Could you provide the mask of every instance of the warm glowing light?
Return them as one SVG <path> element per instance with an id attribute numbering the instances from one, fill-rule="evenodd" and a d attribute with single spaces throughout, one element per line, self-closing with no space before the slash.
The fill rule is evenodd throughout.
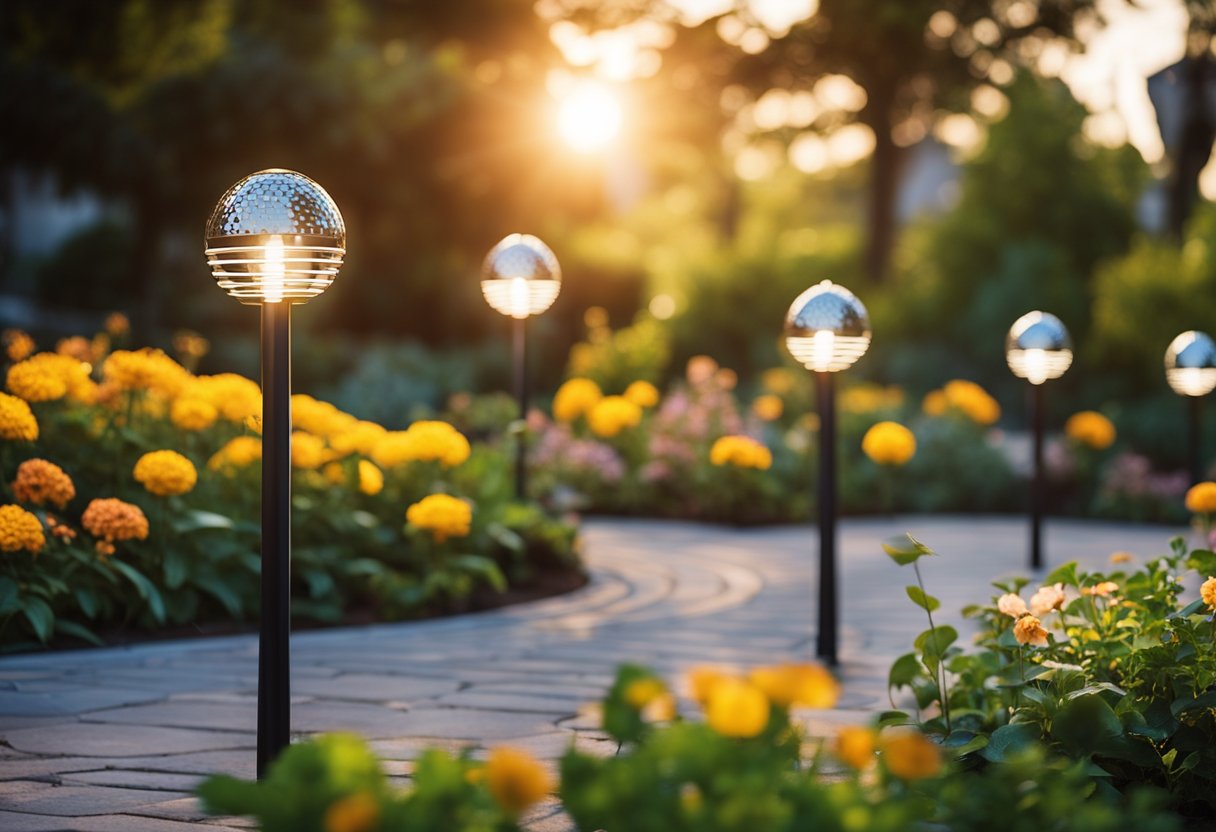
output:
<path id="1" fill-rule="evenodd" d="M 790 336 L 786 338 L 786 348 L 796 360 L 809 370 L 816 372 L 839 372 L 851 366 L 867 351 L 871 340 L 870 335 L 854 336 L 840 336 L 828 331 L 820 331 L 811 336 Z"/>
<path id="2" fill-rule="evenodd" d="M 585 81 L 571 87 L 560 99 L 557 115 L 557 128 L 560 135 L 567 144 L 577 151 L 587 153 L 603 150 L 616 139 L 622 126 L 623 112 L 619 98 L 606 86 L 597 82 Z"/>
<path id="3" fill-rule="evenodd" d="M 659 320 L 668 320 L 673 316 L 676 310 L 676 300 L 670 295 L 665 293 L 654 296 L 650 302 L 649 307 L 650 314 Z"/>
<path id="4" fill-rule="evenodd" d="M 1007 353 L 1008 366 L 1015 375 L 1024 378 L 1032 384 L 1039 385 L 1048 380 L 1062 376 L 1072 364 L 1073 355 L 1070 349 L 1049 350 L 1039 349 L 1012 350 Z"/>
<path id="5" fill-rule="evenodd" d="M 1007 362 L 1013 374 L 1037 386 L 1048 380 L 1059 378 L 1068 370 L 1073 360 L 1070 337 L 1062 322 L 1056 316 L 1040 311 L 1033 311 L 1023 315 L 1015 321 L 1006 338 L 1006 354 Z"/>
<path id="6" fill-rule="evenodd" d="M 1165 355 L 1165 369 L 1167 382 L 1173 391 L 1180 395 L 1195 397 L 1205 396 L 1216 388 L 1216 343 L 1205 333 L 1192 330 L 1180 334 L 1170 344 Z"/>
<path id="7" fill-rule="evenodd" d="M 267 241 L 265 247 L 265 260 L 263 268 L 263 286 L 265 302 L 270 303 L 282 302 L 285 278 L 284 249 L 282 237 L 278 235 L 272 235 Z"/>

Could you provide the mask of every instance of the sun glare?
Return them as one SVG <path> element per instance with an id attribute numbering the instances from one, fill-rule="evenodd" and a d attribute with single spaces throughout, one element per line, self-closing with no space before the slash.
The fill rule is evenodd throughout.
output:
<path id="1" fill-rule="evenodd" d="M 557 113 L 557 127 L 560 137 L 574 150 L 585 153 L 589 153 L 601 150 L 608 146 L 619 134 L 622 122 L 622 108 L 618 97 L 607 87 L 601 83 L 587 81 L 575 85 L 559 99 Z"/>

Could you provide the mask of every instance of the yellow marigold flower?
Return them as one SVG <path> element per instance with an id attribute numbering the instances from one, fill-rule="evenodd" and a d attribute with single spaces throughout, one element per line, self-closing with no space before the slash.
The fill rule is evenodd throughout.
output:
<path id="1" fill-rule="evenodd" d="M 927 415 L 935 417 L 944 415 L 949 410 L 950 404 L 943 390 L 938 389 L 929 392 L 922 400 L 922 411 Z"/>
<path id="2" fill-rule="evenodd" d="M 134 478 L 144 486 L 150 493 L 160 496 L 171 496 L 185 494 L 193 489 L 197 481 L 197 472 L 192 462 L 180 453 L 170 450 L 159 450 L 144 454 L 137 462 L 133 471 Z"/>
<path id="3" fill-rule="evenodd" d="M 130 328 L 129 320 L 125 314 L 116 311 L 109 314 L 106 318 L 104 324 L 105 331 L 112 337 L 120 337 L 128 333 Z"/>
<path id="4" fill-rule="evenodd" d="M 13 362 L 20 362 L 32 355 L 36 348 L 34 340 L 25 331 L 14 329 L 4 330 L 2 337 L 8 359 Z"/>
<path id="5" fill-rule="evenodd" d="M 741 468 L 768 469 L 772 463 L 772 454 L 768 448 L 750 437 L 741 435 L 730 435 L 718 438 L 711 447 L 709 458 L 712 464 L 719 467 L 729 465 Z"/>
<path id="6" fill-rule="evenodd" d="M 992 425 L 1000 418 L 1000 406 L 980 385 L 966 380 L 956 379 L 947 383 L 942 390 L 948 405 L 960 411 L 972 421 L 981 425 Z"/>
<path id="7" fill-rule="evenodd" d="M 209 353 L 211 346 L 209 341 L 198 333 L 190 330 L 183 329 L 176 332 L 173 337 L 173 348 L 177 354 L 190 360 L 193 366 L 200 359 Z"/>
<path id="8" fill-rule="evenodd" d="M 1130 553 L 1125 551 L 1119 551 L 1111 554 L 1108 561 L 1113 565 L 1130 563 L 1134 560 L 1134 556 Z"/>
<path id="9" fill-rule="evenodd" d="M 185 431 L 199 431 L 207 429 L 213 425 L 219 416 L 218 409 L 210 402 L 197 398 L 179 398 L 173 402 L 170 408 L 170 419 L 175 426 Z"/>
<path id="10" fill-rule="evenodd" d="M 373 460 L 384 469 L 413 462 L 437 462 L 446 467 L 454 467 L 466 461 L 471 453 L 471 447 L 467 439 L 449 423 L 438 421 L 419 421 L 414 423 L 405 431 L 387 432 L 375 445 L 371 454 Z"/>
<path id="11" fill-rule="evenodd" d="M 1210 577 L 1201 584 L 1200 593 L 1204 603 L 1212 609 L 1216 611 L 1216 577 Z"/>
<path id="12" fill-rule="evenodd" d="M 10 367 L 7 373 L 6 386 L 10 392 L 29 402 L 41 402 L 57 400 L 65 396 L 67 392 L 67 384 L 63 377 L 53 371 L 43 363 L 31 358 Z"/>
<path id="13" fill-rule="evenodd" d="M 144 348 L 136 351 L 120 350 L 114 351 L 107 357 L 102 369 L 104 378 L 123 390 L 154 390 L 170 397 L 175 397 L 190 380 L 189 372 L 160 349 Z"/>
<path id="14" fill-rule="evenodd" d="M 45 545 L 45 537 L 41 523 L 34 514 L 16 505 L 0 505 L 0 551 L 11 552 L 26 550 L 35 555 L 39 553 Z"/>
<path id="15" fill-rule="evenodd" d="M 331 461 L 325 465 L 322 471 L 325 480 L 331 485 L 336 486 L 340 486 L 344 484 L 346 480 L 346 473 L 342 463 L 335 461 Z"/>
<path id="16" fill-rule="evenodd" d="M 359 791 L 337 800 L 327 808 L 324 818 L 324 832 L 371 832 L 377 828 L 381 812 L 379 803 L 373 795 L 365 791 Z"/>
<path id="17" fill-rule="evenodd" d="M 553 406 L 553 414 L 556 421 L 568 423 L 587 413 L 600 401 L 603 396 L 601 389 L 595 382 L 584 378 L 572 378 L 561 385 L 554 397 Z"/>
<path id="18" fill-rule="evenodd" d="M 351 453 L 357 453 L 370 456 L 378 443 L 387 435 L 388 431 L 378 424 L 368 421 L 357 420 L 343 431 L 329 437 L 330 447 L 337 453 L 341 455 L 347 455 Z"/>
<path id="19" fill-rule="evenodd" d="M 876 424 L 867 430 L 862 440 L 862 450 L 871 460 L 880 465 L 901 466 L 907 463 L 916 452 L 916 438 L 907 427 L 892 421 L 884 421 Z"/>
<path id="20" fill-rule="evenodd" d="M 446 494 L 433 494 L 408 507 L 406 514 L 407 523 L 417 529 L 430 532 L 435 542 L 440 543 L 451 537 L 465 537 L 470 533 L 472 516 L 472 507 L 469 502 Z"/>
<path id="21" fill-rule="evenodd" d="M 844 412 L 862 414 L 884 409 L 900 407 L 904 400 L 904 393 L 902 389 L 894 385 L 885 387 L 881 385 L 869 383 L 864 383 L 852 386 L 844 390 L 840 396 L 840 407 Z"/>
<path id="22" fill-rule="evenodd" d="M 598 401 L 587 414 L 588 424 L 593 433 L 604 438 L 610 438 L 618 435 L 622 430 L 635 427 L 641 422 L 643 414 L 641 407 L 622 396 L 607 396 Z"/>
<path id="23" fill-rule="evenodd" d="M 787 368 L 779 367 L 764 371 L 761 376 L 761 386 L 771 394 L 784 395 L 793 391 L 796 382 L 795 377 Z"/>
<path id="24" fill-rule="evenodd" d="M 691 669 L 687 677 L 692 698 L 703 705 L 707 703 L 714 687 L 723 680 L 734 678 L 729 674 L 711 666 L 702 666 Z"/>
<path id="25" fill-rule="evenodd" d="M 839 697 L 840 689 L 838 682 L 824 667 L 812 664 L 785 663 L 775 666 L 756 668 L 749 675 L 750 682 L 763 692 L 774 703 L 786 709 L 796 705 L 811 708 L 821 709 L 834 707 Z"/>
<path id="26" fill-rule="evenodd" d="M 349 430 L 359 421 L 330 403 L 321 401 L 304 394 L 296 394 L 291 397 L 292 424 L 294 428 L 327 438 Z"/>
<path id="27" fill-rule="evenodd" d="M 41 506 L 49 503 L 62 510 L 77 494 L 70 476 L 58 466 L 44 459 L 31 459 L 21 463 L 18 467 L 15 481 L 12 485 L 14 495 L 18 501 Z"/>
<path id="28" fill-rule="evenodd" d="M 642 718 L 648 722 L 665 722 L 675 718 L 675 700 L 662 681 L 651 676 L 632 682 L 626 689 L 624 695 L 627 702 L 641 713 Z"/>
<path id="29" fill-rule="evenodd" d="M 1028 614 L 1029 610 L 1024 600 L 1018 594 L 1008 593 L 1003 595 L 997 600 L 997 607 L 999 612 L 1012 618 L 1017 619 L 1024 615 Z"/>
<path id="30" fill-rule="evenodd" d="M 262 445 L 260 440 L 254 437 L 246 436 L 239 436 L 232 439 L 211 457 L 207 464 L 209 470 L 217 471 L 225 469 L 242 468 L 260 460 L 262 455 Z"/>
<path id="31" fill-rule="evenodd" d="M 897 730 L 883 733 L 879 739 L 879 746 L 884 764 L 890 773 L 904 780 L 913 780 L 930 778 L 938 775 L 942 769 L 942 757 L 939 747 L 918 730 Z"/>
<path id="32" fill-rule="evenodd" d="M 27 402 L 20 398 L 0 392 L 0 437 L 8 440 L 21 441 L 35 441 L 39 435 L 38 423 Z"/>
<path id="33" fill-rule="evenodd" d="M 753 684 L 738 679 L 726 678 L 718 682 L 711 690 L 706 708 L 706 718 L 709 725 L 716 731 L 724 736 L 740 738 L 754 737 L 763 731 L 769 721 L 770 705 L 764 693 Z"/>
<path id="34" fill-rule="evenodd" d="M 660 394 L 657 388 L 650 382 L 639 380 L 631 383 L 624 392 L 623 397 L 643 409 L 655 407 L 659 403 Z"/>
<path id="35" fill-rule="evenodd" d="M 357 465 L 358 485 L 360 492 L 369 496 L 374 496 L 382 491 L 384 484 L 384 476 L 380 469 L 367 460 L 359 460 Z"/>
<path id="36" fill-rule="evenodd" d="M 777 421 L 782 416 L 784 409 L 784 402 L 778 395 L 766 394 L 758 397 L 752 402 L 752 412 L 760 419 L 767 422 Z"/>
<path id="37" fill-rule="evenodd" d="M 1020 645 L 1028 645 L 1045 648 L 1048 644 L 1048 631 L 1042 627 L 1040 619 L 1033 615 L 1027 614 L 1018 619 L 1014 626 L 1014 637 Z"/>
<path id="38" fill-rule="evenodd" d="M 291 438 L 291 460 L 293 467 L 306 470 L 315 470 L 321 466 L 327 461 L 327 457 L 324 440 L 320 437 L 301 431 L 294 431 Z"/>
<path id="39" fill-rule="evenodd" d="M 551 776 L 541 763 L 524 751 L 505 747 L 491 749 L 485 769 L 485 781 L 491 794 L 503 810 L 512 815 L 518 815 L 549 794 L 554 784 Z"/>
<path id="40" fill-rule="evenodd" d="M 1048 586 L 1043 586 L 1032 595 L 1029 604 L 1030 612 L 1038 617 L 1063 608 L 1066 598 L 1062 582 Z"/>
<path id="41" fill-rule="evenodd" d="M 1095 450 L 1103 450 L 1109 447 L 1114 443 L 1116 436 L 1116 431 L 1112 422 L 1102 414 L 1092 410 L 1079 412 L 1070 416 L 1065 425 L 1065 434 L 1069 439 Z"/>
<path id="42" fill-rule="evenodd" d="M 1186 508 L 1193 513 L 1202 514 L 1210 514 L 1216 512 L 1216 482 L 1206 481 L 1192 486 L 1187 492 L 1185 498 Z"/>
<path id="43" fill-rule="evenodd" d="M 209 376 L 199 376 L 191 379 L 187 387 L 181 392 L 181 396 L 201 399 L 213 405 L 225 420 L 235 423 L 244 423 L 249 417 L 257 417 L 260 421 L 261 409 L 261 390 L 256 382 L 231 372 Z"/>
<path id="44" fill-rule="evenodd" d="M 82 516 L 82 525 L 93 535 L 110 543 L 135 539 L 142 540 L 147 538 L 149 531 L 149 525 L 146 517 L 139 507 L 115 498 L 103 498 L 91 500 Z"/>
<path id="45" fill-rule="evenodd" d="M 865 769 L 874 761 L 876 748 L 874 732 L 868 728 L 860 726 L 845 726 L 838 731 L 833 750 L 837 758 L 852 768 L 859 770 Z"/>

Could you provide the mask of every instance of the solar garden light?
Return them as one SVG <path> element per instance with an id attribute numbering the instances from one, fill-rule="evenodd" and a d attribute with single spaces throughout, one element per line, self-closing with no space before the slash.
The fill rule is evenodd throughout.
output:
<path id="1" fill-rule="evenodd" d="M 818 510 L 819 518 L 819 553 L 817 657 L 834 666 L 837 662 L 838 632 L 838 586 L 836 566 L 836 420 L 834 374 L 851 366 L 867 351 L 871 340 L 871 329 L 867 311 L 859 299 L 848 290 L 825 279 L 803 292 L 794 301 L 787 312 L 784 328 L 787 350 L 815 376 L 819 420 Z"/>
<path id="2" fill-rule="evenodd" d="M 1167 383 L 1175 393 L 1188 398 L 1189 412 L 1189 462 L 1191 483 L 1195 484 L 1203 479 L 1201 419 L 1201 399 L 1216 388 L 1216 344 L 1206 333 L 1191 330 L 1179 334 L 1170 344 L 1165 353 L 1165 371 Z"/>
<path id="3" fill-rule="evenodd" d="M 321 186 L 299 173 L 273 168 L 245 176 L 223 195 L 206 224 L 206 255 L 217 284 L 241 303 L 261 306 L 262 454 L 261 620 L 259 654 L 257 777 L 264 777 L 271 762 L 290 744 L 290 558 L 291 396 L 290 316 L 292 304 L 302 304 L 324 292 L 335 279 L 345 254 L 346 230 L 338 207 Z"/>
<path id="4" fill-rule="evenodd" d="M 1069 333 L 1061 321 L 1054 315 L 1034 310 L 1017 319 L 1006 336 L 1006 356 L 1008 365 L 1014 375 L 1027 380 L 1031 386 L 1032 448 L 1032 477 L 1030 491 L 1031 532 L 1030 549 L 1030 567 L 1035 570 L 1043 568 L 1042 539 L 1042 518 L 1045 500 L 1045 482 L 1043 471 L 1044 398 L 1042 385 L 1047 381 L 1061 377 L 1072 363 L 1073 355 Z"/>
<path id="5" fill-rule="evenodd" d="M 481 288 L 486 301 L 497 312 L 514 319 L 514 380 L 521 421 L 526 422 L 528 411 L 527 322 L 529 317 L 543 313 L 554 303 L 561 289 L 561 272 L 559 264 L 552 250 L 536 236 L 514 233 L 504 238 L 490 250 L 484 261 L 481 274 Z M 521 428 L 516 448 L 515 473 L 516 498 L 521 500 L 526 497 L 526 437 Z"/>

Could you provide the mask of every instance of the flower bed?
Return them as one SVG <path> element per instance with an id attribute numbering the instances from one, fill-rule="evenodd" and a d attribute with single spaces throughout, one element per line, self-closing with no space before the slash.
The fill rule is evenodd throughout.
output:
<path id="1" fill-rule="evenodd" d="M 259 581 L 260 390 L 255 382 L 235 374 L 199 375 L 158 349 L 111 349 L 111 339 L 125 338 L 125 327 L 115 324 L 111 333 L 61 341 L 56 352 L 33 353 L 30 339 L 9 337 L 8 393 L 0 393 L 0 467 L 7 504 L 0 507 L 0 645 L 10 649 L 63 636 L 99 641 L 99 631 L 247 620 L 256 609 Z M 475 446 L 445 422 L 421 421 L 394 432 L 305 395 L 295 395 L 293 405 L 294 610 L 298 616 L 323 622 L 340 620 L 354 609 L 371 609 L 383 618 L 462 609 L 478 586 L 502 590 L 554 572 L 578 572 L 575 525 L 511 497 L 510 465 L 501 447 Z M 185 363 L 199 356 L 196 339 L 180 343 Z"/>

